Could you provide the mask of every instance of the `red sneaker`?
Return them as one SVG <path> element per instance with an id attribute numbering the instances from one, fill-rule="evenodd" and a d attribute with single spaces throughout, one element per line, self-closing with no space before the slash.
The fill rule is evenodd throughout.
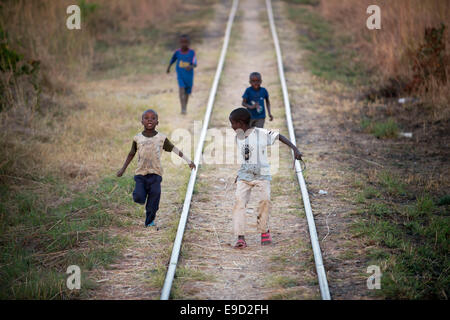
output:
<path id="1" fill-rule="evenodd" d="M 272 243 L 271 235 L 270 234 L 270 230 L 269 230 L 265 233 L 261 233 L 261 245 L 267 245 Z"/>
<path id="2" fill-rule="evenodd" d="M 246 247 L 247 247 L 247 245 L 244 239 L 238 239 L 234 247 L 234 248 L 238 249 L 242 249 Z"/>

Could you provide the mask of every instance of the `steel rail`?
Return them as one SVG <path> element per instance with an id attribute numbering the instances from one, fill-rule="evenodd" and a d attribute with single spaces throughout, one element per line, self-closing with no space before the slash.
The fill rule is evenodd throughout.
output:
<path id="1" fill-rule="evenodd" d="M 302 173 L 302 169 L 299 161 L 295 161 L 295 169 L 298 181 L 301 189 L 302 197 L 309 227 L 309 231 L 315 262 L 321 295 L 323 300 L 331 300 L 325 269 L 323 263 L 322 256 L 310 202 L 306 184 Z M 280 80 L 282 88 L 286 116 L 289 134 L 291 142 L 296 146 L 296 140 L 292 120 L 290 103 L 289 98 L 284 71 L 282 56 L 274 20 L 271 0 L 266 0 L 266 4 L 271 31 L 276 52 Z"/>
<path id="2" fill-rule="evenodd" d="M 176 236 L 172 250 L 171 257 L 163 286 L 160 299 L 163 300 L 168 300 L 169 298 L 181 248 L 184 232 L 188 217 L 190 205 L 192 197 L 198 168 L 202 154 L 203 147 L 216 94 L 218 85 L 222 71 L 229 43 L 232 26 L 239 2 L 239 0 L 233 0 L 232 8 L 231 9 L 228 20 L 221 53 L 212 86 L 210 92 L 201 133 L 195 155 L 194 162 L 197 167 L 197 170 L 192 171 L 189 180 L 182 212 L 180 218 Z"/>

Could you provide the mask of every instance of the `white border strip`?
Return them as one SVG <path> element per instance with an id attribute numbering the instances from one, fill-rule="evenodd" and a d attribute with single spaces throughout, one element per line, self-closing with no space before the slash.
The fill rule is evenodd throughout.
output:
<path id="1" fill-rule="evenodd" d="M 308 193 L 302 171 L 299 161 L 295 161 L 295 168 L 302 195 L 303 201 L 308 223 L 312 247 L 314 256 L 321 294 L 323 300 L 331 300 L 325 269 L 323 263 L 320 246 L 318 240 L 317 233 L 311 207 Z M 271 0 L 266 0 L 266 5 L 272 34 L 277 58 L 279 75 L 282 88 L 286 117 L 291 142 L 296 145 L 295 133 L 292 122 L 291 111 L 287 87 L 285 78 L 281 52 L 278 38 L 274 21 Z"/>
<path id="2" fill-rule="evenodd" d="M 222 71 L 228 46 L 233 22 L 239 2 L 239 0 L 233 0 L 233 2 L 228 21 L 222 49 L 213 84 L 210 93 L 205 114 L 203 125 L 198 145 L 196 151 L 194 161 L 197 167 L 197 170 L 192 171 L 189 180 L 182 212 L 181 215 L 169 265 L 161 295 L 161 300 L 168 300 L 170 294 L 179 256 L 185 228 L 187 220 L 198 168 L 206 135 L 219 81 Z"/>

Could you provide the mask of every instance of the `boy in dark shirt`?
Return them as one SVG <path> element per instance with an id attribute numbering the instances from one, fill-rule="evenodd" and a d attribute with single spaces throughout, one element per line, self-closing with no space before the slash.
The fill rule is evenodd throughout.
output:
<path id="1" fill-rule="evenodd" d="M 271 113 L 270 106 L 269 94 L 265 88 L 261 87 L 262 79 L 261 73 L 256 72 L 250 73 L 250 80 L 249 82 L 251 86 L 246 89 L 242 97 L 243 99 L 242 106 L 246 107 L 251 114 L 251 118 L 250 127 L 256 127 L 263 128 L 266 116 L 265 109 L 265 101 L 267 104 L 267 109 L 269 116 L 270 121 L 272 121 L 273 117 Z"/>

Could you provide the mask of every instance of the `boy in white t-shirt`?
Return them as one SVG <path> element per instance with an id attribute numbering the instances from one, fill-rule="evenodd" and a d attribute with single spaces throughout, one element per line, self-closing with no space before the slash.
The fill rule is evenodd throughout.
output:
<path id="1" fill-rule="evenodd" d="M 275 131 L 254 127 L 250 127 L 251 114 L 246 108 L 238 108 L 231 112 L 229 118 L 232 128 L 237 132 L 236 141 L 238 146 L 238 150 L 242 165 L 238 172 L 236 192 L 236 200 L 232 213 L 233 232 L 238 238 L 234 248 L 245 248 L 247 245 L 245 241 L 246 213 L 246 206 L 249 200 L 250 194 L 253 188 L 257 187 L 261 188 L 259 199 L 257 222 L 258 231 L 261 232 L 261 245 L 266 245 L 271 243 L 270 231 L 268 227 L 268 221 L 271 208 L 270 193 L 270 183 L 271 179 L 270 170 L 270 165 L 267 158 L 267 146 L 271 145 L 278 139 L 291 148 L 294 152 L 295 159 L 301 160 L 302 154 L 287 138 Z"/>

